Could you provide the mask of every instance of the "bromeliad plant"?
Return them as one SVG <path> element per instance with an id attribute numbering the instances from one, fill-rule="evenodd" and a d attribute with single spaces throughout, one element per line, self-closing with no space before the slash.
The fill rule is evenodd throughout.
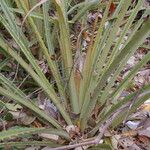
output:
<path id="1" fill-rule="evenodd" d="M 124 120 L 127 106 L 133 105 L 128 113 L 130 114 L 136 110 L 143 102 L 149 98 L 149 94 L 150 86 L 146 85 L 137 92 L 133 92 L 122 100 L 120 98 L 122 91 L 126 89 L 128 85 L 139 69 L 150 60 L 150 51 L 133 67 L 128 75 L 121 81 L 119 85 L 114 84 L 129 59 L 143 43 L 150 33 L 150 21 L 146 18 L 149 13 L 149 9 L 145 9 L 142 17 L 135 23 L 135 19 L 138 12 L 142 9 L 143 1 L 138 1 L 136 5 L 131 8 L 132 0 L 123 0 L 116 2 L 116 7 L 113 11 L 111 10 L 112 0 L 105 1 L 97 0 L 85 1 L 78 3 L 68 0 L 55 0 L 51 1 L 47 0 L 41 0 L 37 5 L 34 1 L 24 0 L 16 0 L 12 1 L 0 0 L 0 6 L 1 12 L 0 17 L 1 27 L 0 44 L 1 52 L 7 57 L 1 64 L 0 85 L 0 94 L 19 104 L 33 112 L 37 117 L 49 123 L 51 132 L 67 139 L 68 141 L 73 140 L 71 135 L 69 134 L 68 127 L 73 127 L 74 137 L 79 139 L 87 137 L 93 139 L 73 145 L 69 145 L 68 149 L 77 147 L 77 146 L 98 144 L 108 126 L 115 127 Z M 27 97 L 27 93 L 24 88 L 19 88 L 16 84 L 6 77 L 5 78 L 3 68 L 11 58 L 21 66 L 34 81 L 38 87 L 40 87 L 49 100 L 54 104 L 62 119 L 58 119 L 52 116 L 47 114 L 36 105 L 33 100 Z M 38 129 L 28 128 L 23 129 L 3 131 L 0 134 L 0 140 L 4 140 L 14 136 L 18 136 L 24 134 L 40 133 L 44 128 Z M 93 25 L 87 23 L 87 12 L 94 9 L 98 11 L 99 9 L 103 10 L 102 17 L 100 20 L 96 17 Z M 77 23 L 81 23 L 81 30 L 77 36 L 77 40 L 72 40 L 70 36 L 76 32 L 74 27 Z M 91 32 L 90 41 L 83 52 L 83 42 L 85 34 Z M 48 76 L 44 72 L 37 61 L 44 60 L 48 66 Z M 97 137 L 97 131 L 103 124 L 107 125 L 102 130 L 102 131 Z M 47 143 L 42 143 L 35 141 L 30 144 L 47 145 Z M 14 48 L 8 39 L 14 40 L 16 46 Z M 39 48 L 32 52 L 35 45 Z M 136 100 L 132 105 L 133 100 L 136 96 Z M 62 146 L 59 150 L 67 148 Z M 17 21 L 22 19 L 22 24 Z M 15 145 L 11 141 L 9 145 Z M 97 112 L 94 118 L 93 115 Z M 40 4 L 42 6 L 37 8 Z M 1 100 L 4 104 L 6 102 Z"/>

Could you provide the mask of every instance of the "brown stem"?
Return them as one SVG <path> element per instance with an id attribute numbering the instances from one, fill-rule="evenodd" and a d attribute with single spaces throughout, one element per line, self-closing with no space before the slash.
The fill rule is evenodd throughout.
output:
<path id="1" fill-rule="evenodd" d="M 90 141 L 81 143 L 79 143 L 71 145 L 62 146 L 57 148 L 51 148 L 45 150 L 67 150 L 78 147 L 83 146 L 89 145 L 93 145 L 97 144 L 95 140 Z"/>
<path id="2" fill-rule="evenodd" d="M 124 106 L 123 106 L 111 115 L 105 123 L 103 124 L 102 125 L 99 129 L 99 133 L 100 132 L 97 137 L 93 140 L 88 141 L 80 143 L 75 143 L 77 144 L 63 146 L 55 148 L 49 148 L 45 150 L 67 150 L 78 147 L 82 146 L 91 145 L 89 146 L 94 145 L 100 144 L 99 143 L 108 127 L 110 126 L 112 122 L 120 113 L 121 112 L 126 109 L 130 106 L 131 102 L 130 102 L 128 103 Z"/>

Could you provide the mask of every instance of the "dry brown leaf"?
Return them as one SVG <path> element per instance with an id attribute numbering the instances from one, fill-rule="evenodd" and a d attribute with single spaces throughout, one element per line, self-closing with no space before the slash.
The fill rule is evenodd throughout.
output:
<path id="1" fill-rule="evenodd" d="M 58 141 L 59 137 L 58 135 L 45 133 L 40 133 L 39 136 L 45 138 L 53 140 Z"/>
<path id="2" fill-rule="evenodd" d="M 150 138 L 150 127 L 149 127 L 146 129 L 138 131 L 138 134 L 141 136 L 145 136 L 149 138 Z"/>

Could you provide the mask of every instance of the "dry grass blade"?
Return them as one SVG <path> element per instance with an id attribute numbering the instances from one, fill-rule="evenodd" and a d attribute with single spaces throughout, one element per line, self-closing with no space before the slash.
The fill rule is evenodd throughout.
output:
<path id="1" fill-rule="evenodd" d="M 28 12 L 25 16 L 22 22 L 21 27 L 22 28 L 27 18 L 33 10 L 34 10 L 39 6 L 43 4 L 49 0 L 42 0 L 36 4 L 33 8 L 28 11 Z"/>

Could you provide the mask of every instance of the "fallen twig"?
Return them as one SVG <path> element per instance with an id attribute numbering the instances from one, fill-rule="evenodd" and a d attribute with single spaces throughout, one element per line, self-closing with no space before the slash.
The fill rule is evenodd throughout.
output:
<path id="1" fill-rule="evenodd" d="M 131 103 L 128 103 L 124 106 L 123 106 L 111 115 L 107 120 L 106 122 L 105 120 L 105 124 L 104 122 L 99 129 L 99 133 L 100 132 L 97 137 L 93 140 L 84 142 L 78 143 L 71 145 L 67 145 L 55 148 L 49 148 L 46 150 L 68 150 L 74 148 L 80 147 L 81 146 L 85 146 L 89 145 L 90 146 L 99 144 L 99 143 L 108 127 L 110 126 L 112 122 L 120 113 L 121 112 L 129 107 Z"/>

